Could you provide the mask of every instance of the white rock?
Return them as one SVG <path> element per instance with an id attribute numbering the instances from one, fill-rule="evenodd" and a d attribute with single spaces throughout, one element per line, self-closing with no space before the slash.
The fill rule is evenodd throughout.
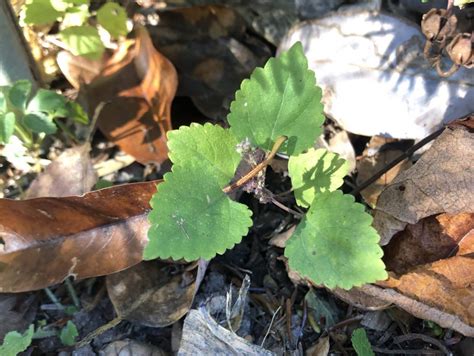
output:
<path id="1" fill-rule="evenodd" d="M 380 135 L 397 138 L 423 138 L 444 123 L 468 114 L 474 111 L 474 70 L 461 69 L 454 75 L 448 78 L 439 77 L 422 55 L 422 48 L 425 40 L 417 25 L 396 17 L 381 13 L 362 11 L 357 12 L 346 10 L 321 19 L 300 23 L 291 29 L 280 45 L 279 52 L 287 49 L 297 41 L 301 41 L 309 61 L 310 68 L 315 71 L 318 84 L 322 87 L 325 112 L 347 130 L 354 133 L 367 136 Z"/>

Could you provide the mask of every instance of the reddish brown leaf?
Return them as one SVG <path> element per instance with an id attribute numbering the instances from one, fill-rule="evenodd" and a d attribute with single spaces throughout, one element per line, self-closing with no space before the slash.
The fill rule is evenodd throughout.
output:
<path id="1" fill-rule="evenodd" d="M 104 105 L 100 112 L 98 119 L 98 126 L 108 139 L 115 143 L 124 151 L 133 156 L 141 163 L 155 162 L 160 163 L 167 159 L 166 132 L 171 129 L 171 103 L 177 90 L 177 74 L 172 64 L 154 48 L 147 31 L 139 26 L 136 30 L 136 39 L 125 42 L 107 62 L 102 72 L 85 90 L 89 103 L 91 115 L 100 104 Z"/>
<path id="2" fill-rule="evenodd" d="M 17 292 L 40 289 L 61 282 L 69 275 L 80 279 L 117 272 L 139 263 L 142 259 L 142 250 L 147 241 L 149 201 L 156 190 L 156 181 L 118 186 L 89 193 L 83 196 L 59 198 L 41 198 L 19 201 L 0 199 L 0 292 Z"/>
<path id="3" fill-rule="evenodd" d="M 442 214 L 420 220 L 417 224 L 407 226 L 405 230 L 395 235 L 390 244 L 384 248 L 384 261 L 388 269 L 399 274 L 407 272 L 417 266 L 437 261 L 438 260 L 447 258 L 455 254 L 461 247 L 465 247 L 465 238 L 470 231 L 474 229 L 474 214 L 470 213 L 462 213 L 456 215 Z M 461 242 L 461 246 L 457 245 Z"/>

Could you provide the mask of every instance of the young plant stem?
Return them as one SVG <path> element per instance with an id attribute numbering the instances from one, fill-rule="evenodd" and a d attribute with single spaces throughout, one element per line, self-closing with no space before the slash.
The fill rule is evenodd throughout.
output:
<path id="1" fill-rule="evenodd" d="M 25 143 L 27 147 L 31 147 L 33 144 L 33 139 L 31 134 L 17 122 L 15 125 L 15 131 L 18 135 L 21 140 Z"/>
<path id="2" fill-rule="evenodd" d="M 264 160 L 253 168 L 253 169 L 246 174 L 235 182 L 223 188 L 222 191 L 227 194 L 240 187 L 244 185 L 254 177 L 268 165 L 269 165 L 283 143 L 287 140 L 287 136 L 281 136 L 276 139 L 272 149 Z"/>

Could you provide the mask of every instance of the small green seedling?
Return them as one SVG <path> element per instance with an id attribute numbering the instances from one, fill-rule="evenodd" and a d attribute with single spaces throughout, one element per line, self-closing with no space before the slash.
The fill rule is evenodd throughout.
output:
<path id="1" fill-rule="evenodd" d="M 0 355 L 5 356 L 15 356 L 21 352 L 25 351 L 31 343 L 33 338 L 34 332 L 34 326 L 32 323 L 26 331 L 22 334 L 16 331 L 11 331 L 6 334 L 2 345 L 0 345 Z"/>
<path id="2" fill-rule="evenodd" d="M 67 117 L 72 119 L 79 123 L 88 124 L 88 117 L 81 107 L 76 103 L 66 100 L 62 95 L 50 90 L 40 89 L 32 96 L 32 83 L 26 80 L 19 80 L 11 86 L 4 86 L 0 87 L 0 144 L 4 145 L 8 143 L 12 135 L 15 135 L 22 140 L 27 147 L 31 147 L 46 135 L 55 133 L 57 130 L 57 126 L 62 124 L 57 119 Z"/>
<path id="3" fill-rule="evenodd" d="M 31 25 L 50 25 L 59 20 L 60 24 L 59 38 L 70 52 L 75 55 L 83 56 L 90 59 L 99 59 L 105 51 L 105 47 L 100 35 L 97 27 L 89 24 L 91 18 L 95 15 L 98 24 L 108 32 L 111 38 L 116 39 L 127 35 L 128 31 L 127 26 L 127 17 L 126 10 L 116 2 L 107 2 L 100 7 L 96 13 L 89 12 L 90 0 L 28 0 L 24 6 L 22 16 L 24 23 Z"/>
<path id="4" fill-rule="evenodd" d="M 366 332 L 363 328 L 359 328 L 355 330 L 354 331 L 351 338 L 352 345 L 358 356 L 373 356 L 375 355 L 373 351 L 370 343 L 367 336 Z"/>
<path id="5" fill-rule="evenodd" d="M 321 132 L 324 119 L 320 88 L 316 84 L 315 74 L 310 70 L 301 44 L 297 43 L 291 49 L 268 61 L 264 68 L 257 68 L 249 78 L 243 81 L 232 102 L 228 119 L 230 130 L 212 124 L 184 126 L 168 133 L 169 156 L 173 164 L 172 172 L 166 174 L 151 202 L 149 241 L 144 251 L 144 259 L 167 258 L 188 260 L 210 259 L 239 243 L 252 224 L 251 213 L 248 207 L 231 199 L 228 194 L 239 187 L 251 192 L 263 202 L 278 203 L 264 185 L 264 169 L 277 152 L 289 156 L 289 171 L 297 204 L 308 210 L 287 243 L 285 252 L 290 268 L 315 282 L 331 288 L 340 287 L 345 289 L 387 278 L 385 267 L 381 259 L 383 252 L 378 244 L 379 236 L 371 226 L 372 218 L 365 210 L 363 205 L 356 203 L 353 197 L 338 190 L 348 170 L 347 162 L 336 154 L 311 148 Z M 244 162 L 251 167 L 245 174 L 236 175 L 236 170 Z M 266 152 L 266 158 L 261 158 L 261 152 Z"/>

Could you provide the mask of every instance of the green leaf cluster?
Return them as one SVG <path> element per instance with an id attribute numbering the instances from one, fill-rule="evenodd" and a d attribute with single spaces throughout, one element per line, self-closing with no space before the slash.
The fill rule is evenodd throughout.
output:
<path id="1" fill-rule="evenodd" d="M 271 58 L 263 68 L 257 68 L 249 79 L 244 80 L 232 103 L 228 117 L 229 129 L 209 124 L 201 125 L 193 124 L 168 133 L 169 156 L 173 164 L 172 172 L 166 174 L 151 202 L 149 242 L 144 251 L 144 259 L 163 258 L 194 260 L 201 258 L 209 259 L 238 243 L 251 227 L 250 209 L 231 200 L 225 192 L 238 177 L 236 171 L 243 158 L 237 151 L 248 143 L 269 152 L 276 140 L 283 136 L 287 138 L 286 144 L 280 147 L 280 152 L 289 156 L 289 171 L 297 203 L 308 210 L 287 243 L 285 255 L 291 268 L 318 284 L 323 284 L 330 288 L 348 288 L 386 278 L 378 234 L 371 226 L 372 219 L 361 204 L 355 203 L 354 198 L 338 190 L 348 170 L 348 164 L 336 154 L 311 148 L 320 134 L 324 119 L 321 101 L 321 89 L 317 87 L 314 73 L 310 70 L 300 42 L 276 58 Z"/>
<path id="2" fill-rule="evenodd" d="M 31 82 L 24 80 L 19 80 L 12 85 L 0 87 L 0 144 L 5 144 L 9 142 L 11 135 L 16 134 L 26 145 L 33 145 L 36 134 L 54 134 L 57 130 L 57 125 L 55 121 L 59 118 L 66 117 L 70 118 L 79 123 L 88 124 L 88 117 L 82 108 L 76 103 L 67 100 L 61 95 L 51 90 L 39 89 L 33 94 L 32 86 Z"/>
<path id="3" fill-rule="evenodd" d="M 59 37 L 69 51 L 75 55 L 83 56 L 92 59 L 99 59 L 105 50 L 105 47 L 101 39 L 97 27 L 89 25 L 88 21 L 92 16 L 89 10 L 90 4 L 90 0 L 28 0 L 24 6 L 23 16 L 23 20 L 26 24 L 33 25 L 50 25 L 61 19 Z M 108 32 L 112 38 L 116 39 L 127 35 L 128 31 L 127 26 L 127 15 L 125 9 L 117 3 L 111 2 L 107 2 L 98 9 L 96 16 L 98 24 Z"/>

